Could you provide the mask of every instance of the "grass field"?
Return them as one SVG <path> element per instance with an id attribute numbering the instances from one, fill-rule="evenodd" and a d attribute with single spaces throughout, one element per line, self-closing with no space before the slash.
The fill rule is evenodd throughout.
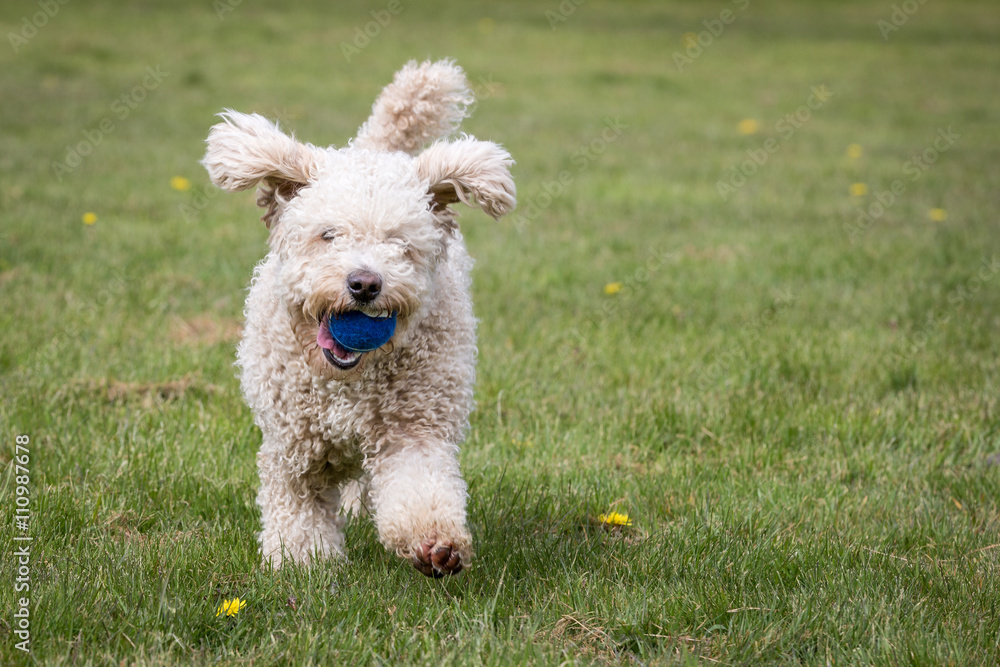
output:
<path id="1" fill-rule="evenodd" d="M 3 500 L 0 664 L 848 664 L 981 665 L 1000 661 L 1000 223 L 1000 10 L 988 2 L 862 2 L 691 2 L 303 3 L 176 0 L 170 3 L 26 2 L 0 6 L 0 217 L 0 496 Z M 476 266 L 474 297 L 481 323 L 477 407 L 462 455 L 477 553 L 473 569 L 451 580 L 430 581 L 383 550 L 366 522 L 348 528 L 349 563 L 263 574 L 258 568 L 255 452 L 261 437 L 241 399 L 232 364 L 250 270 L 265 253 L 266 235 L 250 194 L 216 196 L 198 163 L 213 115 L 224 107 L 266 114 L 307 142 L 341 144 L 355 133 L 378 91 L 405 60 L 453 57 L 466 69 L 481 98 L 466 131 L 503 142 L 517 160 L 519 211 L 499 224 L 474 211 L 461 219 Z M 632 526 L 606 531 L 594 518 L 610 510 L 629 514 Z M 15 522 L 18 486 L 29 490 L 27 530 Z M 247 603 L 234 617 L 216 616 L 219 604 L 237 596 Z M 27 613 L 30 654 L 18 649 L 18 613 Z M 28 458 L 15 468 L 17 436 L 26 436 Z"/>

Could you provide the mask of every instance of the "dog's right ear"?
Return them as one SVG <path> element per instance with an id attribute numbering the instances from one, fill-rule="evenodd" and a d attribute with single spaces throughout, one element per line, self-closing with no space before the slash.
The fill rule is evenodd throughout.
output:
<path id="1" fill-rule="evenodd" d="M 232 192 L 241 191 L 259 185 L 257 204 L 266 210 L 262 218 L 269 229 L 277 220 L 285 204 L 295 196 L 299 189 L 312 180 L 318 170 L 319 158 L 323 150 L 310 144 L 303 144 L 282 132 L 277 125 L 257 114 L 246 114 L 228 110 L 218 115 L 225 121 L 213 126 L 206 141 L 208 147 L 202 163 L 206 168 L 213 183 L 220 188 Z"/>

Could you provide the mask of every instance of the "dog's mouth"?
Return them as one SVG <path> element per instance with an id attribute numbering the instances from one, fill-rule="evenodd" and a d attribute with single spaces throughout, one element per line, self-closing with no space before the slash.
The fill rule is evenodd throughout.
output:
<path id="1" fill-rule="evenodd" d="M 346 346 L 335 338 L 331 330 L 331 317 L 342 317 L 349 314 L 354 315 L 362 314 L 374 320 L 386 320 L 396 314 L 384 309 L 374 309 L 364 308 L 357 311 L 347 311 L 347 313 L 340 313 L 328 312 L 323 314 L 318 323 L 317 344 L 323 351 L 325 357 L 330 364 L 341 370 L 349 370 L 358 366 L 365 354 L 374 350 L 381 345 L 376 345 L 370 349 L 356 349 Z"/>
<path id="2" fill-rule="evenodd" d="M 317 343 L 323 351 L 325 357 L 330 364 L 342 370 L 349 370 L 358 365 L 364 353 L 346 349 L 334 339 L 330 331 L 329 324 L 330 313 L 326 313 L 319 320 Z"/>

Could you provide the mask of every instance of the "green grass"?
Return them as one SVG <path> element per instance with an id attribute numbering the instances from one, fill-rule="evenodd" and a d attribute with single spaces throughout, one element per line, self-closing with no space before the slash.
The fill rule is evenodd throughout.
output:
<path id="1" fill-rule="evenodd" d="M 679 3 L 587 1 L 553 31 L 545 14 L 560 3 L 402 3 L 403 10 L 348 64 L 339 47 L 387 3 L 241 3 L 220 20 L 210 1 L 67 4 L 20 49 L 0 47 L 0 426 L 3 569 L 0 663 L 52 664 L 860 664 L 975 665 L 1000 661 L 1000 447 L 998 361 L 1000 330 L 997 216 L 1000 200 L 1000 15 L 991 2 L 927 2 L 886 42 L 876 24 L 891 17 L 891 3 Z M 232 364 L 244 290 L 267 237 L 250 195 L 214 195 L 198 162 L 214 114 L 224 107 L 264 113 L 313 144 L 342 143 L 357 130 L 378 91 L 403 61 L 454 56 L 487 95 L 465 129 L 504 143 L 517 160 L 520 211 L 501 224 L 469 212 L 462 223 L 476 265 L 474 295 L 481 328 L 477 407 L 462 455 L 477 553 L 474 568 L 449 581 L 429 581 L 379 547 L 369 523 L 348 529 L 349 563 L 265 574 L 258 569 L 255 452 L 261 439 L 239 394 Z M 15 649 L 14 443 L 18 433 L 30 436 L 31 654 Z M 735 20 L 679 73 L 672 54 L 728 7 Z M 773 138 L 778 149 L 726 200 L 716 186 Z M 852 243 L 850 225 L 899 179 L 906 190 Z M 52 167 L 106 120 L 112 125 L 77 168 L 59 178 Z M 947 127 L 961 136 L 916 178 L 905 167 Z M 833 92 L 790 136 L 782 122 L 820 85 Z M 115 101 L 142 84 L 149 66 L 166 74 L 123 119 Z M 19 31 L 37 3 L 0 7 L 0 33 Z M 605 532 L 592 519 L 610 509 L 630 514 L 632 528 Z M 239 595 L 248 604 L 235 618 L 215 618 L 220 601 Z M 611 142 L 596 141 L 615 117 L 626 126 Z M 190 192 L 171 190 L 174 175 L 192 180 Z M 759 132 L 742 136 L 737 125 L 756 118 Z M 867 183 L 870 195 L 850 197 L 852 183 Z"/>

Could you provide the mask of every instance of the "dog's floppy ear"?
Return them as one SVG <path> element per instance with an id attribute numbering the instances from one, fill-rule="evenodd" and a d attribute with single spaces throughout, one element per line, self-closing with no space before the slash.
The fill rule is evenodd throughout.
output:
<path id="1" fill-rule="evenodd" d="M 213 183 L 222 189 L 233 192 L 245 190 L 260 184 L 256 204 L 266 209 L 263 219 L 269 229 L 279 216 L 284 205 L 295 196 L 299 189 L 315 176 L 322 150 L 309 144 L 303 144 L 280 131 L 277 125 L 257 114 L 243 114 L 229 109 L 219 115 L 224 121 L 213 126 L 206 142 L 208 146 L 203 162 Z"/>
<path id="2" fill-rule="evenodd" d="M 472 137 L 464 137 L 453 141 L 441 141 L 431 145 L 416 158 L 418 173 L 428 184 L 428 190 L 432 198 L 432 210 L 446 227 L 453 227 L 455 214 L 448 206 L 459 201 L 467 205 L 479 207 L 496 220 L 516 207 L 516 188 L 509 170 L 514 163 L 508 152 L 495 143 L 477 140 Z"/>
<path id="3" fill-rule="evenodd" d="M 384 88 L 373 106 L 371 115 L 360 129 L 352 145 L 375 150 L 400 151 L 416 155 L 424 145 L 455 131 L 475 99 L 469 88 L 464 71 L 451 60 L 443 60 L 436 62 L 427 61 L 419 64 L 412 60 L 395 74 L 393 82 Z"/>

